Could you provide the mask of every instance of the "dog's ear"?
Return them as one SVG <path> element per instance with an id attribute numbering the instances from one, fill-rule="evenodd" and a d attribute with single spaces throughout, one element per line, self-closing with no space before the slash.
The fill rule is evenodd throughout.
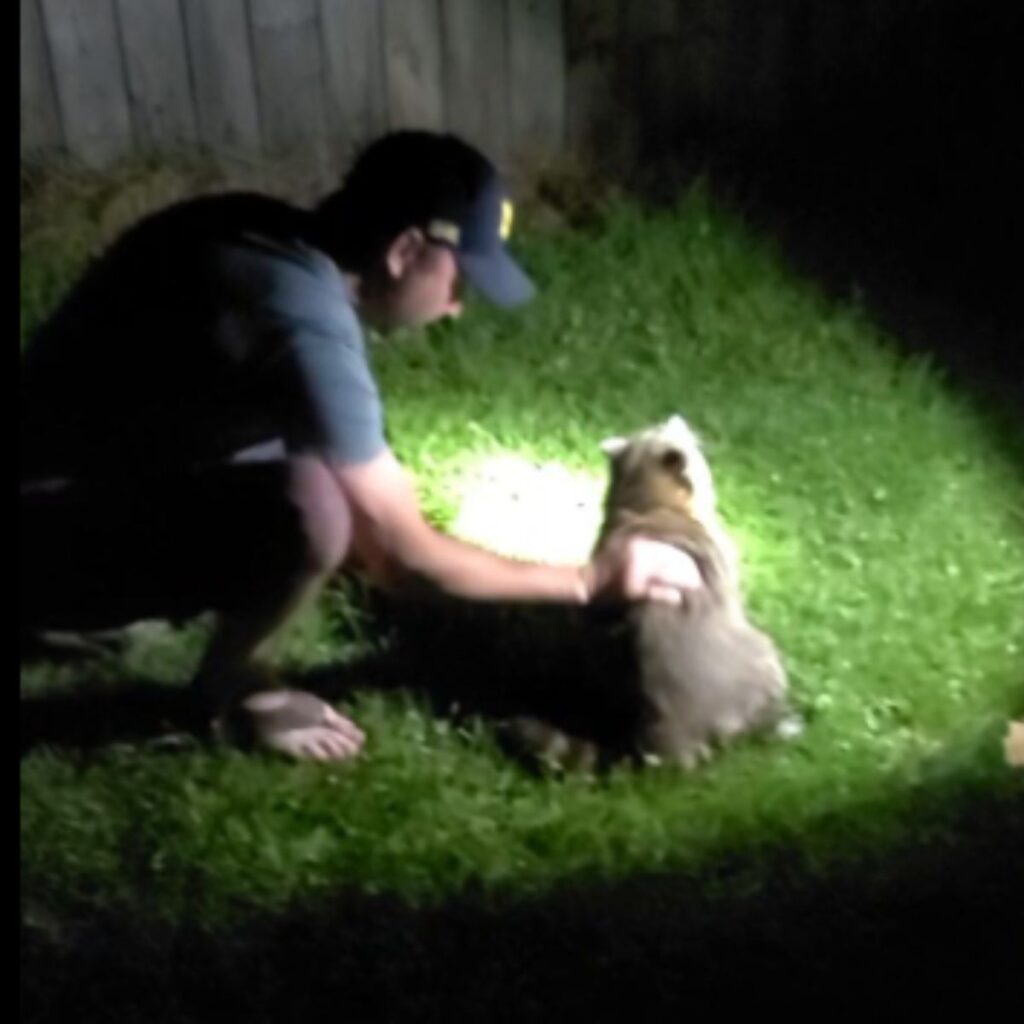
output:
<path id="1" fill-rule="evenodd" d="M 602 451 L 610 460 L 622 452 L 628 446 L 628 440 L 623 437 L 611 437 L 604 440 L 599 444 Z"/>
<path id="2" fill-rule="evenodd" d="M 699 448 L 701 444 L 700 438 L 683 417 L 678 414 L 674 414 L 659 428 L 663 439 L 678 446 L 682 449 Z"/>

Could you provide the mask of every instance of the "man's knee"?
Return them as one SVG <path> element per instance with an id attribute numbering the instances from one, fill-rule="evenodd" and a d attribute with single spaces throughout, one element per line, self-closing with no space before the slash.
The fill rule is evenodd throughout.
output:
<path id="1" fill-rule="evenodd" d="M 289 458 L 289 499 L 300 511 L 302 533 L 309 567 L 318 574 L 326 575 L 340 568 L 349 553 L 352 540 L 352 517 L 348 502 L 339 483 L 323 460 L 315 456 L 302 455 Z"/>

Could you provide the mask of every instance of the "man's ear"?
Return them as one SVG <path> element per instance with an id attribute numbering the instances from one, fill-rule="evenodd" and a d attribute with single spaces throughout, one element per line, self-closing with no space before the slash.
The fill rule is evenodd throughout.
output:
<path id="1" fill-rule="evenodd" d="M 405 230 L 393 240 L 388 248 L 385 260 L 389 275 L 393 279 L 397 280 L 402 278 L 411 266 L 415 264 L 425 248 L 427 241 L 422 231 L 416 227 L 410 227 Z"/>

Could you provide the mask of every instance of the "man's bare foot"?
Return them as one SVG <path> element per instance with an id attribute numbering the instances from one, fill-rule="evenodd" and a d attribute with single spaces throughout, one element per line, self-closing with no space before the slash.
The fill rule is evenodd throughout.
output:
<path id="1" fill-rule="evenodd" d="M 364 744 L 365 736 L 355 723 L 341 715 L 328 704 L 312 694 L 301 690 L 275 690 L 252 694 L 243 701 L 231 717 L 243 717 L 256 745 L 277 751 L 287 756 L 300 760 L 337 761 L 351 758 L 358 754 Z"/>

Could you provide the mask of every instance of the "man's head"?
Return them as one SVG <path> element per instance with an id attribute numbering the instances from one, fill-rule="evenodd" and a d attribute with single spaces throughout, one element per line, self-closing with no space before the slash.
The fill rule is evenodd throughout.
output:
<path id="1" fill-rule="evenodd" d="M 463 277 L 491 302 L 511 308 L 530 299 L 534 287 L 504 248 L 511 229 L 512 207 L 496 169 L 482 154 L 456 137 L 421 131 L 401 131 L 384 136 L 361 153 L 339 190 L 326 198 L 316 210 L 316 241 L 348 271 L 359 276 L 361 314 L 372 323 L 384 327 L 424 323 L 462 311 L 458 287 Z"/>

